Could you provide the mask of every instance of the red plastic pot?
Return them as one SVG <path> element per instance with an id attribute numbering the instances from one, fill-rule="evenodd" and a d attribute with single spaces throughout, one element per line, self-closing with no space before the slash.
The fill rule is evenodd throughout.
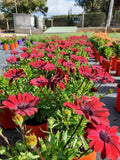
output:
<path id="1" fill-rule="evenodd" d="M 120 111 L 120 83 L 118 84 L 117 85 L 117 91 L 116 104 L 116 109 L 119 113 Z"/>
<path id="2" fill-rule="evenodd" d="M 83 156 L 85 157 L 80 158 L 80 160 L 96 160 L 96 152 L 95 151 L 91 152 L 89 155 Z M 77 160 L 79 158 L 77 157 L 76 157 L 72 160 Z"/>
<path id="3" fill-rule="evenodd" d="M 7 52 L 8 48 L 8 44 L 3 44 L 3 50 L 6 50 Z"/>
<path id="4" fill-rule="evenodd" d="M 93 48 L 95 59 L 96 63 L 99 59 L 99 51 L 98 53 L 97 49 Z"/>
<path id="5" fill-rule="evenodd" d="M 117 61 L 117 62 L 116 75 L 120 76 L 120 60 Z"/>
<path id="6" fill-rule="evenodd" d="M 17 126 L 12 119 L 14 115 L 14 111 L 10 111 L 10 110 L 6 108 L 4 109 L 0 109 L 4 112 L 0 112 L 0 120 L 1 126 L 5 129 L 12 128 L 10 129 L 15 129 Z"/>
<path id="7" fill-rule="evenodd" d="M 119 59 L 117 58 L 113 58 L 112 61 L 112 70 L 116 70 L 115 71 L 117 70 L 117 61 L 119 61 Z"/>
<path id="8" fill-rule="evenodd" d="M 47 131 L 48 129 L 48 125 L 46 121 L 45 123 L 38 125 L 34 126 L 30 125 L 25 125 L 26 128 L 26 132 L 30 130 L 31 130 L 29 134 L 36 133 L 34 134 L 38 137 L 37 138 L 39 137 L 43 139 L 44 140 L 46 139 L 44 138 L 48 135 L 43 131 Z M 37 144 L 37 147 L 39 147 L 39 144 Z"/>
<path id="9" fill-rule="evenodd" d="M 103 61 L 101 64 L 102 68 L 104 68 L 106 72 L 110 73 L 111 69 L 111 61 Z"/>

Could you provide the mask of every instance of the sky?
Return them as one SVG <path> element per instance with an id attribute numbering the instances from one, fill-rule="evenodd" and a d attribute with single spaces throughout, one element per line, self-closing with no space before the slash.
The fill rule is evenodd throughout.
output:
<path id="1" fill-rule="evenodd" d="M 48 0 L 47 2 L 48 10 L 47 17 L 49 17 L 53 15 L 64 15 L 68 14 L 68 11 L 71 10 L 72 14 L 79 14 L 83 12 L 83 9 L 82 8 L 78 6 L 74 6 L 75 2 L 75 0 Z"/>

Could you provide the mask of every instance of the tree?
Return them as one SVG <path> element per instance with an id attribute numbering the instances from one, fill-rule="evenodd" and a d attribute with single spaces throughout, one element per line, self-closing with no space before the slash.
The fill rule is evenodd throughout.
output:
<path id="1" fill-rule="evenodd" d="M 16 0 L 17 10 L 18 13 L 30 13 L 39 11 L 45 15 L 47 12 L 48 11 L 48 7 L 46 6 L 47 0 Z M 0 10 L 7 16 L 13 13 L 15 13 L 15 0 L 5 0 L 0 6 Z"/>
<path id="2" fill-rule="evenodd" d="M 114 11 L 113 16 L 113 23 L 115 26 L 116 23 L 117 13 L 120 7 L 120 0 L 114 0 L 114 6 L 113 13 Z"/>
<path id="3" fill-rule="evenodd" d="M 85 12 L 96 12 L 100 10 L 101 5 L 99 4 L 101 4 L 100 1 L 102 0 L 75 0 L 75 5 L 83 7 Z"/>

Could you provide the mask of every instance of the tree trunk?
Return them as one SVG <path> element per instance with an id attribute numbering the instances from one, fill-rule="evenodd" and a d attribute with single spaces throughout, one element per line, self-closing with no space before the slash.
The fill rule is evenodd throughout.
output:
<path id="1" fill-rule="evenodd" d="M 111 19 L 112 17 L 112 13 L 114 4 L 114 0 L 111 0 L 110 3 L 108 15 L 106 27 L 110 26 Z"/>
<path id="2" fill-rule="evenodd" d="M 118 11 L 115 7 L 114 14 L 113 21 L 113 25 L 116 25 L 117 11 Z"/>

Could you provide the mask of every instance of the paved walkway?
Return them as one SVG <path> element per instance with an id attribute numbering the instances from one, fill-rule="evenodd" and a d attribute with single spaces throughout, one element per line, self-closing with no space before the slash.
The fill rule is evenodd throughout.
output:
<path id="1" fill-rule="evenodd" d="M 109 109 L 110 115 L 108 118 L 109 118 L 110 122 L 110 126 L 118 126 L 119 128 L 118 136 L 119 135 L 120 137 L 120 113 L 119 113 L 115 110 L 116 98 L 116 89 L 117 83 L 120 83 L 120 76 L 116 76 L 115 73 L 115 71 L 112 71 L 111 74 L 113 76 L 115 80 L 113 84 L 107 83 L 109 84 L 104 84 L 100 87 L 99 92 L 99 93 L 103 93 L 108 91 L 110 88 L 114 89 L 114 92 L 113 93 L 108 95 L 101 99 L 101 100 L 105 105 L 105 107 Z M 2 69 L 6 68 L 6 64 L 4 63 L 7 57 L 8 57 L 12 54 L 9 53 L 12 51 L 8 50 L 10 51 L 3 51 L 2 46 L 0 46 L 0 74 L 4 73 Z M 9 136 L 8 135 L 9 132 L 10 134 L 9 133 L 10 139 L 18 138 L 17 137 L 15 129 L 14 131 L 11 129 L 7 129 L 9 130 L 4 131 L 5 135 Z M 24 43 L 23 43 L 16 49 L 21 52 L 20 49 L 20 48 L 24 46 Z M 90 59 L 90 64 L 95 64 L 95 63 L 94 59 Z M 97 159 L 97 160 L 101 160 L 101 159 L 98 154 Z M 0 141 L 1 143 L 1 138 Z M 11 133 L 12 131 L 12 135 Z M 120 158 L 118 159 L 120 160 Z"/>

